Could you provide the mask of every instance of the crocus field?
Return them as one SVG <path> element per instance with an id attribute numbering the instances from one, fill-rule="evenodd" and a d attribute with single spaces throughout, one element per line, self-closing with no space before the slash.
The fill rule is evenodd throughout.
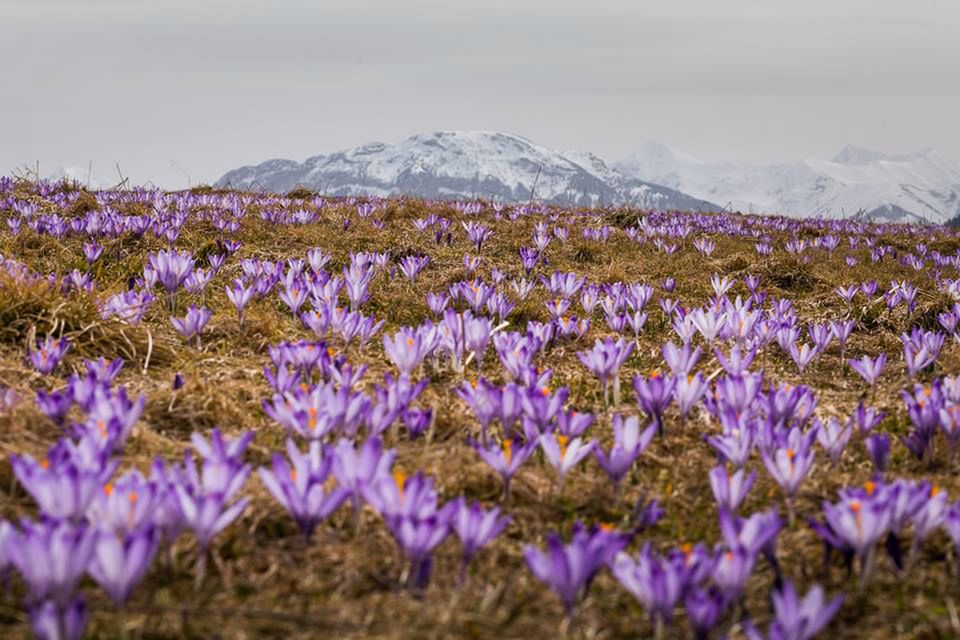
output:
<path id="1" fill-rule="evenodd" d="M 143 189 L 90 192 L 76 186 L 1 178 L 0 188 L 0 568 L 0 637 L 256 638 L 363 637 L 602 638 L 928 638 L 960 635 L 960 486 L 955 453 L 960 440 L 960 234 L 948 228 L 717 214 L 323 197 L 303 190 L 285 196 L 200 189 L 172 193 Z"/>

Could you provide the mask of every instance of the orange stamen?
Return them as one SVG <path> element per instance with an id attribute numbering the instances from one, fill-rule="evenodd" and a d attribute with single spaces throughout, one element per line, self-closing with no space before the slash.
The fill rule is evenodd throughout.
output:
<path id="1" fill-rule="evenodd" d="M 393 473 L 393 477 L 398 490 L 400 500 L 402 501 L 403 499 L 405 483 L 406 483 L 406 475 L 401 471 L 396 471 Z"/>

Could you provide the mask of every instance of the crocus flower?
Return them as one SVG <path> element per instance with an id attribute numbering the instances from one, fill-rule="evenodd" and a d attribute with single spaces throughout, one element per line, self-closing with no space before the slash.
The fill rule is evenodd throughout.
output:
<path id="1" fill-rule="evenodd" d="M 738 468 L 743 467 L 749 459 L 754 448 L 756 432 L 755 421 L 735 421 L 731 427 L 724 426 L 724 434 L 717 436 L 707 436 L 706 440 L 717 452 L 722 461 L 728 461 Z"/>
<path id="2" fill-rule="evenodd" d="M 212 311 L 205 307 L 198 308 L 194 305 L 191 305 L 187 312 L 186 316 L 182 318 L 171 318 L 171 323 L 184 339 L 188 340 L 193 337 L 196 337 L 196 345 L 199 350 L 201 344 L 201 334 L 207 324 L 212 316 Z"/>
<path id="3" fill-rule="evenodd" d="M 585 443 L 580 437 L 571 439 L 566 435 L 544 434 L 539 437 L 538 441 L 548 461 L 555 469 L 558 475 L 558 482 L 562 487 L 562 482 L 567 472 L 578 464 L 598 445 L 595 439 Z"/>
<path id="4" fill-rule="evenodd" d="M 709 390 L 709 385 L 700 372 L 693 375 L 678 376 L 676 380 L 676 385 L 674 395 L 676 402 L 682 418 L 686 419 L 690 412 L 703 398 Z"/>
<path id="5" fill-rule="evenodd" d="M 594 454 L 598 462 L 613 482 L 618 485 L 637 459 L 650 443 L 656 432 L 656 426 L 652 424 L 641 432 L 639 420 L 636 416 L 631 416 L 625 419 L 619 414 L 614 414 L 612 425 L 614 432 L 614 443 L 609 453 L 605 453 L 599 446 L 594 448 Z"/>
<path id="6" fill-rule="evenodd" d="M 195 432 L 192 437 L 194 447 L 203 459 L 199 473 L 190 452 L 184 455 L 184 468 L 178 471 L 174 487 L 184 524 L 193 530 L 198 542 L 202 560 L 213 538 L 240 516 L 247 506 L 248 498 L 242 498 L 230 504 L 231 500 L 244 485 L 251 470 L 250 464 L 242 464 L 242 455 L 254 434 L 248 432 L 233 440 L 227 440 L 221 437 L 219 430 L 215 428 L 209 443 Z"/>
<path id="7" fill-rule="evenodd" d="M 657 626 L 671 622 L 673 615 L 673 611 L 686 590 L 690 576 L 690 569 L 682 557 L 664 558 L 656 556 L 648 543 L 635 558 L 624 552 L 618 553 L 611 564 L 611 572 L 621 585 L 635 597 L 655 618 Z"/>
<path id="8" fill-rule="evenodd" d="M 806 343 L 800 344 L 792 341 L 789 346 L 789 354 L 797 366 L 800 373 L 802 374 L 806 368 L 819 354 L 817 349 Z"/>
<path id="9" fill-rule="evenodd" d="M 719 621 L 726 608 L 726 603 L 722 594 L 715 588 L 706 589 L 692 588 L 687 591 L 684 601 L 684 607 L 696 640 L 706 640 L 711 632 Z"/>
<path id="10" fill-rule="evenodd" d="M 875 386 L 878 379 L 882 372 L 886 362 L 886 353 L 881 353 L 875 358 L 871 358 L 867 355 L 862 356 L 859 360 L 849 359 L 848 362 L 852 369 L 858 373 L 866 382 L 871 387 Z"/>
<path id="11" fill-rule="evenodd" d="M 461 542 L 462 554 L 462 570 L 461 577 L 465 576 L 467 566 L 479 549 L 487 544 L 501 533 L 511 521 L 510 516 L 501 516 L 498 507 L 485 511 L 478 501 L 468 505 L 465 498 L 461 497 L 455 502 L 456 506 L 452 526 Z"/>
<path id="12" fill-rule="evenodd" d="M 31 495 L 42 513 L 53 518 L 65 519 L 77 522 L 83 520 L 89 506 L 104 485 L 106 480 L 116 467 L 116 462 L 106 466 L 101 459 L 94 465 L 85 465 L 74 453 L 74 449 L 59 447 L 51 451 L 51 455 L 39 462 L 28 456 L 11 455 L 10 462 L 14 475 L 23 488 Z"/>
<path id="13" fill-rule="evenodd" d="M 124 606 L 137 584 L 143 579 L 153 560 L 158 547 L 160 535 L 158 530 L 152 526 L 144 529 L 118 537 L 114 532 L 98 531 L 90 569 L 91 576 L 118 606 Z"/>
<path id="14" fill-rule="evenodd" d="M 741 592 L 753 570 L 757 557 L 755 552 L 743 545 L 738 545 L 730 549 L 720 551 L 712 572 L 712 578 L 723 594 L 730 600 L 735 600 Z"/>
<path id="15" fill-rule="evenodd" d="M 47 338 L 39 342 L 37 350 L 31 350 L 29 355 L 34 368 L 39 372 L 45 375 L 50 374 L 58 365 L 70 347 L 70 343 L 68 339 L 64 338 L 55 339 L 49 336 Z"/>
<path id="16" fill-rule="evenodd" d="M 96 262 L 102 254 L 104 249 L 103 247 L 95 242 L 89 242 L 83 244 L 83 250 L 85 258 L 89 265 Z"/>
<path id="17" fill-rule="evenodd" d="M 833 417 L 826 422 L 822 422 L 818 419 L 813 423 L 818 427 L 817 434 L 817 441 L 830 457 L 832 466 L 836 467 L 845 448 L 853 433 L 853 426 L 850 424 L 842 425 L 837 418 Z"/>
<path id="18" fill-rule="evenodd" d="M 68 603 L 62 606 L 51 600 L 46 601 L 29 609 L 29 615 L 32 633 L 39 640 L 82 640 L 88 619 L 88 612 L 82 596 L 77 596 Z"/>
<path id="19" fill-rule="evenodd" d="M 66 606 L 73 596 L 76 586 L 87 570 L 96 542 L 96 531 L 83 525 L 73 525 L 65 521 L 34 522 L 24 519 L 21 523 L 21 529 L 8 538 L 7 551 L 10 562 L 21 575 L 28 588 L 28 604 L 39 603 L 49 599 L 61 607 Z"/>
<path id="20" fill-rule="evenodd" d="M 381 439 L 377 437 L 370 437 L 357 449 L 354 443 L 346 439 L 341 439 L 335 446 L 332 470 L 339 486 L 349 492 L 352 500 L 355 521 L 359 522 L 361 500 L 365 487 L 382 477 L 389 475 L 396 455 L 394 449 L 384 450 Z"/>
<path id="21" fill-rule="evenodd" d="M 501 476 L 503 483 L 503 496 L 505 500 L 509 495 L 510 484 L 513 477 L 519 469 L 533 453 L 537 445 L 537 440 L 531 440 L 519 446 L 513 438 L 504 438 L 500 446 L 494 445 L 486 447 L 474 443 L 474 448 L 480 457 L 495 471 Z"/>
<path id="22" fill-rule="evenodd" d="M 350 495 L 350 491 L 342 487 L 325 490 L 325 483 L 330 473 L 333 459 L 332 450 L 324 449 L 319 441 L 314 440 L 309 443 L 307 452 L 303 453 L 292 440 L 287 440 L 287 451 L 289 462 L 275 452 L 271 468 L 264 467 L 259 469 L 261 480 L 276 500 L 291 514 L 305 536 L 309 538 L 318 523 L 325 519 L 339 507 Z"/>
<path id="23" fill-rule="evenodd" d="M 426 354 L 425 346 L 420 333 L 405 327 L 391 337 L 386 335 L 382 337 L 384 348 L 387 356 L 398 368 L 403 374 L 410 375 L 422 361 Z"/>
<path id="24" fill-rule="evenodd" d="M 124 365 L 124 358 L 117 358 L 111 361 L 107 361 L 103 356 L 95 360 L 84 360 L 84 364 L 89 374 L 98 382 L 107 385 L 111 385 Z"/>
<path id="25" fill-rule="evenodd" d="M 635 376 L 633 382 L 637 403 L 657 427 L 658 435 L 663 436 L 663 414 L 672 401 L 677 379 L 672 376 L 664 376 L 655 370 L 649 377 Z"/>
<path id="26" fill-rule="evenodd" d="M 231 304 L 236 308 L 238 315 L 238 321 L 242 326 L 243 320 L 243 310 L 251 300 L 254 292 L 253 287 L 247 286 L 239 279 L 234 281 L 232 286 L 225 287 L 226 295 Z"/>
<path id="27" fill-rule="evenodd" d="M 194 267 L 195 260 L 189 253 L 162 250 L 156 253 L 152 253 L 148 255 L 149 266 L 153 267 L 159 281 L 168 294 L 173 294 L 189 275 Z"/>
<path id="28" fill-rule="evenodd" d="M 835 538 L 858 556 L 861 564 L 861 580 L 865 585 L 872 569 L 874 550 L 877 542 L 887 533 L 891 519 L 891 511 L 884 495 L 876 492 L 873 496 L 868 495 L 864 496 L 850 495 L 846 497 L 841 496 L 841 500 L 835 504 L 824 501 L 823 508 L 826 523 Z"/>
<path id="29" fill-rule="evenodd" d="M 709 478 L 712 492 L 719 508 L 732 513 L 736 511 L 751 488 L 755 480 L 756 472 L 752 471 L 748 476 L 742 468 L 732 474 L 722 465 L 713 468 L 709 473 Z"/>
<path id="30" fill-rule="evenodd" d="M 131 533 L 147 527 L 153 520 L 160 496 L 160 488 L 156 482 L 147 479 L 138 471 L 134 470 L 125 474 L 114 481 L 103 485 L 102 490 L 97 492 L 88 510 L 87 515 L 91 522 L 95 522 L 101 530 Z"/>
<path id="31" fill-rule="evenodd" d="M 786 580 L 780 588 L 771 594 L 775 618 L 770 627 L 768 637 L 774 639 L 808 640 L 819 634 L 836 614 L 842 604 L 843 596 L 839 595 L 826 603 L 822 586 L 814 585 L 801 600 L 798 596 L 791 581 Z M 748 622 L 745 626 L 745 631 L 749 640 L 762 640 L 763 636 Z"/>
<path id="32" fill-rule="evenodd" d="M 915 557 L 920 545 L 932 532 L 941 527 L 946 519 L 949 507 L 947 492 L 935 486 L 929 488 L 920 508 L 913 514 L 914 532 L 913 542 L 910 555 L 911 559 Z"/>
<path id="33" fill-rule="evenodd" d="M 547 536 L 547 549 L 545 553 L 531 545 L 526 545 L 524 554 L 527 564 L 534 576 L 553 590 L 562 600 L 568 617 L 572 618 L 576 602 L 584 596 L 593 578 L 602 566 L 627 545 L 628 538 L 624 535 L 597 529 L 590 532 L 577 523 L 574 528 L 570 543 L 564 544 L 558 534 L 552 533 Z"/>
<path id="34" fill-rule="evenodd" d="M 776 541 L 783 524 L 775 509 L 754 513 L 746 518 L 739 517 L 732 513 L 722 509 L 719 513 L 719 526 L 724 542 L 729 549 L 744 548 L 751 554 L 763 554 L 776 571 L 778 567 L 776 559 Z"/>
<path id="35" fill-rule="evenodd" d="M 599 380 L 603 389 L 604 405 L 608 404 L 608 384 L 612 377 L 614 381 L 614 404 L 619 404 L 619 369 L 629 356 L 635 346 L 621 338 L 615 341 L 610 337 L 602 341 L 597 338 L 591 350 L 576 353 L 580 360 Z"/>
<path id="36" fill-rule="evenodd" d="M 409 478 L 398 471 L 391 476 L 382 476 L 364 488 L 364 495 L 369 503 L 380 513 L 401 549 L 411 562 L 410 585 L 415 588 L 424 588 L 428 585 L 432 564 L 432 552 L 449 534 L 457 506 L 456 502 L 450 502 L 440 508 L 438 495 L 433 486 L 434 480 L 419 473 Z"/>
<path id="37" fill-rule="evenodd" d="M 464 338 L 465 346 L 472 352 L 477 362 L 478 372 L 482 367 L 482 358 L 489 342 L 493 325 L 491 319 L 484 317 L 475 317 L 465 312 L 464 323 Z"/>
<path id="38" fill-rule="evenodd" d="M 792 524 L 794 516 L 792 499 L 810 471 L 814 460 L 813 439 L 816 435 L 815 429 L 805 435 L 799 435 L 799 428 L 794 428 L 786 447 L 778 448 L 768 453 L 763 451 L 762 456 L 764 464 L 771 476 L 781 487 L 785 493 Z"/>
<path id="39" fill-rule="evenodd" d="M 890 442 L 888 434 L 875 434 L 866 438 L 865 445 L 871 460 L 877 472 L 883 473 L 886 469 L 890 451 Z"/>

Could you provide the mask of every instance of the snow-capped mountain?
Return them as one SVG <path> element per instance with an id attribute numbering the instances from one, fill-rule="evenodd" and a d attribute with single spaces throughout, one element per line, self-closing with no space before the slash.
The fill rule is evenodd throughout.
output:
<path id="1" fill-rule="evenodd" d="M 375 195 L 382 196 L 406 194 L 439 199 L 481 198 L 506 202 L 525 202 L 531 199 L 556 204 L 590 206 L 609 204 L 630 204 L 644 208 L 717 211 L 716 205 L 636 177 L 629 177 L 609 167 L 599 158 L 590 153 L 554 151 L 519 136 L 493 132 L 467 131 L 445 131 L 413 136 L 395 144 L 372 143 L 352 149 L 309 158 L 302 163 L 279 159 L 230 171 L 216 182 L 216 186 L 284 192 L 299 187 L 306 187 L 330 195 Z"/>
<path id="2" fill-rule="evenodd" d="M 708 163 L 659 143 L 641 145 L 638 152 L 615 164 L 615 168 L 623 173 L 648 180 L 744 212 L 763 213 L 780 213 L 794 216 L 835 218 L 850 217 L 861 211 L 869 218 L 888 221 L 944 223 L 960 214 L 960 170 L 934 150 L 926 149 L 914 153 L 894 155 L 848 145 L 831 160 L 809 158 L 795 164 L 752 166 L 729 163 Z"/>

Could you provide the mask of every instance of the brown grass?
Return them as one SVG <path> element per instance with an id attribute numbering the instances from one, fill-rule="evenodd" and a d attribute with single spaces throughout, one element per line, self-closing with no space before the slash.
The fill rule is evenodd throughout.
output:
<path id="1" fill-rule="evenodd" d="M 651 635 L 649 616 L 604 570 L 595 582 L 572 627 L 563 624 L 560 602 L 528 572 L 522 557 L 524 544 L 541 544 L 549 531 L 568 533 L 575 519 L 626 526 L 634 503 L 643 496 L 661 499 L 667 516 L 641 539 L 663 550 L 684 542 L 718 542 L 716 512 L 705 474 L 716 460 L 700 435 L 717 427 L 696 419 L 683 425 L 671 414 L 665 439 L 654 443 L 631 474 L 623 495 L 614 500 L 609 483 L 593 460 L 573 472 L 559 493 L 551 470 L 538 454 L 517 474 L 506 510 L 514 519 L 507 531 L 475 559 L 467 585 L 457 586 L 458 545 L 453 537 L 438 550 L 432 587 L 419 599 L 400 588 L 404 564 L 383 524 L 367 509 L 356 533 L 346 507 L 335 514 L 308 546 L 254 474 L 245 489 L 253 501 L 242 518 L 217 539 L 215 558 L 202 591 L 194 591 L 192 571 L 197 549 L 187 534 L 178 539 L 171 565 L 158 561 L 122 616 L 92 584 L 83 588 L 94 611 L 90 628 L 93 637 L 117 637 L 122 622 L 128 636 L 150 638 L 462 637 L 467 638 L 631 638 Z M 29 398 L 32 388 L 52 385 L 29 369 L 24 349 L 36 335 L 69 335 L 75 346 L 57 373 L 62 378 L 80 366 L 82 357 L 127 357 L 119 383 L 149 398 L 143 418 L 127 449 L 124 465 L 146 469 L 152 457 L 179 458 L 193 430 L 257 431 L 249 459 L 259 465 L 283 445 L 284 432 L 263 415 L 259 403 L 271 393 L 260 372 L 270 343 L 309 336 L 274 297 L 250 307 L 241 330 L 222 288 L 240 269 L 234 258 L 207 290 L 206 302 L 215 312 L 200 352 L 181 343 L 159 305 L 138 328 L 100 319 L 91 296 L 63 296 L 48 287 L 0 281 L 0 381 Z M 704 303 L 711 273 L 760 274 L 770 293 L 793 298 L 803 321 L 856 317 L 862 324 L 848 342 L 847 356 L 888 351 L 891 359 L 875 400 L 891 417 L 880 429 L 901 431 L 906 417 L 896 391 L 908 382 L 899 355 L 898 333 L 917 323 L 931 327 L 946 301 L 933 294 L 931 281 L 888 260 L 874 265 L 863 247 L 855 251 L 861 262 L 852 270 L 842 262 L 847 246 L 803 265 L 783 252 L 784 235 L 774 235 L 775 255 L 758 258 L 751 239 L 718 238 L 715 256 L 706 260 L 691 247 L 692 235 L 673 257 L 631 242 L 618 230 L 606 244 L 583 240 L 575 224 L 566 246 L 555 240 L 548 250 L 550 269 L 575 270 L 596 282 L 677 279 L 676 297 L 688 306 Z M 453 247 L 436 246 L 428 235 L 418 235 L 409 221 L 433 208 L 454 217 L 452 208 L 409 199 L 389 202 L 383 232 L 356 218 L 345 233 L 337 216 L 353 211 L 344 204 L 326 208 L 317 224 L 291 227 L 271 226 L 251 212 L 242 225 L 240 257 L 293 258 L 318 245 L 333 253 L 336 270 L 353 250 L 429 253 L 433 262 L 416 282 L 377 277 L 366 310 L 387 321 L 386 331 L 421 321 L 427 312 L 423 295 L 462 278 L 466 244 L 455 216 Z M 930 638 L 958 634 L 948 614 L 960 594 L 951 545 L 941 532 L 926 542 L 918 567 L 901 579 L 882 561 L 874 581 L 862 596 L 838 564 L 824 570 L 819 541 L 803 524 L 780 534 L 779 550 L 785 573 L 805 588 L 815 581 L 847 596 L 844 606 L 824 638 Z M 436 372 L 421 401 L 438 413 L 432 441 L 391 440 L 402 469 L 433 474 L 445 500 L 463 494 L 491 505 L 499 500 L 500 482 L 464 442 L 478 427 L 463 402 L 451 392 L 460 381 L 448 372 Z M 844 365 L 835 347 L 801 377 L 774 346 L 766 360 L 768 378 L 814 386 L 822 415 L 847 415 L 864 394 L 863 384 Z M 835 286 L 875 278 L 884 286 L 893 277 L 915 279 L 926 293 L 915 314 L 848 308 L 832 291 Z M 862 445 L 854 441 L 837 470 L 819 469 L 806 484 L 796 506 L 801 517 L 819 516 L 820 503 L 843 486 L 865 482 L 871 471 Z M 1 226 L 0 250 L 42 272 L 84 267 L 79 241 L 57 243 L 26 231 L 23 239 L 11 238 Z M 599 385 L 575 357 L 587 340 L 554 347 L 545 363 L 555 370 L 554 384 L 571 387 L 570 404 L 580 410 L 601 412 Z M 0 449 L 41 453 L 58 435 L 29 400 L 0 418 Z M 99 292 L 119 291 L 142 268 L 146 252 L 165 246 L 153 238 L 110 245 L 96 271 Z M 498 221 L 484 214 L 496 235 L 483 251 L 483 275 L 495 266 L 519 276 L 518 248 L 530 242 L 534 220 Z M 621 373 L 625 381 L 660 364 L 659 346 L 672 335 L 654 301 L 642 342 Z M 893 473 L 909 477 L 927 477 L 958 496 L 956 468 L 942 457 L 922 467 L 894 444 Z M 772 573 L 761 560 L 745 594 L 747 610 L 762 623 L 768 621 Z M 0 462 L 0 501 L 5 518 L 32 511 L 30 500 L 13 482 L 7 460 Z M 0 599 L 0 636 L 19 637 L 28 627 L 15 593 Z M 758 480 L 743 510 L 748 513 L 782 501 L 778 489 L 755 458 Z M 353 346 L 349 358 L 370 365 L 370 384 L 391 369 L 377 338 L 361 356 Z M 176 246 L 197 251 L 211 243 L 207 223 L 189 222 Z M 960 348 L 952 342 L 945 347 L 937 374 L 958 371 Z M 542 290 L 517 309 L 528 318 L 546 320 Z M 630 226 L 641 212 L 627 210 L 605 215 L 610 224 Z M 591 429 L 607 447 L 612 440 L 607 413 Z M 496 358 L 488 352 L 483 375 L 499 380 Z M 588 342 L 609 332 L 598 312 Z M 667 635 L 688 636 L 682 612 Z M 626 382 L 622 412 L 637 412 Z M 945 232 L 930 245 L 956 246 L 956 238 Z M 915 239 L 890 236 L 883 241 L 911 248 Z M 174 392 L 169 383 L 179 371 L 187 385 Z M 143 371 L 148 338 L 154 342 L 148 370 Z M 700 367 L 710 372 L 716 366 L 710 355 Z M 181 291 L 180 308 L 196 300 Z M 747 294 L 741 280 L 732 293 Z"/>

